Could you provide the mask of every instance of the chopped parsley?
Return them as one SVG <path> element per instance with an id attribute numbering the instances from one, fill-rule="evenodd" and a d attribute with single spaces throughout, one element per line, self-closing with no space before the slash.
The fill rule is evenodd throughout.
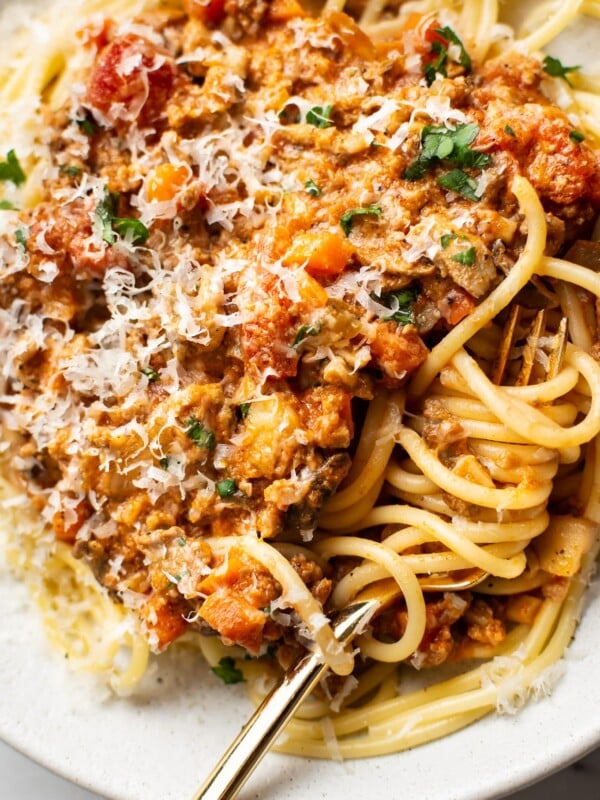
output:
<path id="1" fill-rule="evenodd" d="M 234 659 L 230 657 L 225 657 L 220 659 L 218 666 L 211 668 L 213 673 L 218 677 L 226 684 L 234 684 L 246 681 L 243 674 L 235 665 Z"/>
<path id="2" fill-rule="evenodd" d="M 447 249 L 452 241 L 457 239 L 458 235 L 454 233 L 449 233 L 451 234 L 446 234 L 442 235 L 440 241 L 441 241 L 441 245 L 443 249 Z"/>
<path id="3" fill-rule="evenodd" d="M 584 141 L 585 139 L 585 135 L 579 131 L 575 130 L 571 130 L 569 133 L 569 138 L 574 142 L 578 144 Z"/>
<path id="4" fill-rule="evenodd" d="M 327 128 L 332 126 L 331 115 L 333 111 L 333 105 L 327 105 L 323 106 L 315 106 L 306 113 L 306 122 L 318 128 Z"/>
<path id="5" fill-rule="evenodd" d="M 411 163 L 402 175 L 406 180 L 415 181 L 422 178 L 441 161 L 447 161 L 461 168 L 473 168 L 482 169 L 492 164 L 492 158 L 489 154 L 474 150 L 470 146 L 479 133 L 479 127 L 474 123 L 462 123 L 457 125 L 455 129 L 451 129 L 444 126 L 425 126 L 421 132 L 421 152 L 416 160 Z"/>
<path id="6" fill-rule="evenodd" d="M 146 243 L 149 236 L 149 230 L 139 219 L 131 218 L 114 218 L 112 223 L 113 229 L 117 231 L 123 238 L 131 242 L 135 246 L 140 246 Z"/>
<path id="7" fill-rule="evenodd" d="M 319 334 L 321 329 L 321 325 L 308 325 L 306 324 L 301 326 L 298 330 L 292 343 L 292 347 L 297 347 L 302 343 L 310 336 L 315 336 Z"/>
<path id="8" fill-rule="evenodd" d="M 73 165 L 67 165 L 65 166 L 63 165 L 59 167 L 59 173 L 65 174 L 69 177 L 74 178 L 80 175 L 84 171 L 80 167 Z"/>
<path id="9" fill-rule="evenodd" d="M 0 210 L 14 210 L 16 209 L 15 205 L 11 202 L 7 200 L 0 200 Z"/>
<path id="10" fill-rule="evenodd" d="M 163 470 L 168 470 L 169 466 L 169 458 L 170 457 L 167 456 L 160 458 L 159 462 L 160 466 Z"/>
<path id="11" fill-rule="evenodd" d="M 203 423 L 197 419 L 193 414 L 185 421 L 185 432 L 189 439 L 195 443 L 198 447 L 205 448 L 212 451 L 216 445 L 216 437 L 213 431 L 205 427 Z"/>
<path id="12" fill-rule="evenodd" d="M 511 126 L 507 124 L 504 128 L 504 132 L 512 137 L 516 137 L 516 136 L 515 132 Z"/>
<path id="13" fill-rule="evenodd" d="M 25 182 L 26 178 L 13 148 L 7 152 L 6 161 L 0 161 L 0 181 L 10 181 L 16 185 L 19 185 Z"/>
<path id="14" fill-rule="evenodd" d="M 250 404 L 248 403 L 241 403 L 239 406 L 239 410 L 242 418 L 245 419 L 248 415 L 250 408 Z"/>
<path id="15" fill-rule="evenodd" d="M 111 245 L 115 243 L 116 237 L 112 225 L 113 221 L 116 217 L 119 195 L 116 193 L 105 190 L 103 198 L 97 203 L 95 211 L 95 223 L 102 240 Z"/>
<path id="16" fill-rule="evenodd" d="M 225 479 L 216 483 L 216 488 L 219 496 L 223 499 L 233 496 L 237 490 L 237 485 L 234 479 Z"/>
<path id="17" fill-rule="evenodd" d="M 452 28 L 445 26 L 446 27 L 433 29 L 443 39 L 445 43 L 437 40 L 432 43 L 431 50 L 431 55 L 436 57 L 424 67 L 424 73 L 428 86 L 432 85 L 438 73 L 447 78 L 448 45 L 453 44 L 457 45 L 460 51 L 457 63 L 460 64 L 468 73 L 472 68 L 472 61 L 461 40 Z"/>
<path id="18" fill-rule="evenodd" d="M 305 189 L 308 194 L 313 197 L 318 197 L 322 195 L 322 191 L 313 180 L 307 180 L 304 185 L 305 185 Z"/>
<path id="19" fill-rule="evenodd" d="M 382 297 L 382 301 L 385 305 L 389 306 L 392 312 L 389 316 L 382 318 L 387 321 L 391 320 L 396 322 L 400 325 L 415 324 L 414 308 L 413 307 L 417 292 L 413 287 L 407 289 L 403 289 L 387 294 Z"/>
<path id="20" fill-rule="evenodd" d="M 27 250 L 27 237 L 26 232 L 22 229 L 17 229 L 15 233 L 15 238 L 17 242 L 25 253 Z"/>
<path id="21" fill-rule="evenodd" d="M 88 116 L 84 117 L 86 118 L 74 120 L 83 133 L 89 137 L 93 136 L 99 129 L 95 122 Z"/>
<path id="22" fill-rule="evenodd" d="M 148 366 L 143 366 L 145 367 L 141 367 L 140 372 L 145 375 L 148 379 L 149 383 L 152 383 L 161 380 L 159 373 L 155 371 L 152 367 Z"/>
<path id="23" fill-rule="evenodd" d="M 476 256 L 476 251 L 474 247 L 469 247 L 468 249 L 456 254 L 451 256 L 452 260 L 464 265 L 469 266 L 473 266 L 475 262 Z"/>
<path id="24" fill-rule="evenodd" d="M 564 66 L 560 60 L 549 55 L 544 58 L 542 66 L 544 71 L 553 77 L 561 78 L 570 84 L 568 73 L 581 69 L 580 66 Z"/>
<path id="25" fill-rule="evenodd" d="M 111 245 L 116 242 L 116 232 L 135 246 L 144 244 L 149 236 L 149 230 L 140 220 L 132 218 L 122 218 L 117 215 L 119 194 L 105 190 L 104 197 L 97 204 L 95 211 L 95 221 L 102 240 Z"/>
<path id="26" fill-rule="evenodd" d="M 367 206 L 351 209 L 345 212 L 340 219 L 340 225 L 348 238 L 353 227 L 355 217 L 360 216 L 369 216 L 380 217 L 383 213 L 380 203 L 376 203 Z"/>
<path id="27" fill-rule="evenodd" d="M 183 537 L 179 537 L 175 540 L 177 545 L 181 547 L 185 546 L 186 542 L 186 539 Z"/>
<path id="28" fill-rule="evenodd" d="M 477 184 L 476 180 L 460 169 L 456 169 L 448 173 L 439 177 L 437 183 L 443 187 L 463 196 L 468 199 L 478 202 L 481 198 L 476 192 L 477 188 Z"/>

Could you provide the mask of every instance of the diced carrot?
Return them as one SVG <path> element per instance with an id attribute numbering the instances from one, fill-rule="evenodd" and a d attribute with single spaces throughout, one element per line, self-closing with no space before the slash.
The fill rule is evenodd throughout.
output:
<path id="1" fill-rule="evenodd" d="M 139 611 L 149 633 L 155 635 L 157 649 L 162 650 L 182 635 L 189 625 L 182 616 L 183 610 L 176 605 L 172 605 L 165 597 L 157 594 L 151 597 L 148 601 Z"/>
<path id="2" fill-rule="evenodd" d="M 319 277 L 336 277 L 344 270 L 354 251 L 352 245 L 340 235 L 327 231 L 301 233 L 296 237 L 284 257 L 283 262 L 284 266 L 303 265 L 309 274 Z"/>
<path id="3" fill-rule="evenodd" d="M 216 25 L 225 17 L 225 0 L 183 0 L 184 9 L 189 16 L 198 19 L 207 24 L 212 25 Z"/>
<path id="4" fill-rule="evenodd" d="M 285 22 L 292 19 L 306 16 L 306 12 L 297 0 L 271 0 L 268 10 L 268 19 L 273 22 Z"/>
<path id="5" fill-rule="evenodd" d="M 223 637 L 231 642 L 239 645 L 254 653 L 259 652 L 263 639 L 263 629 L 267 618 L 264 612 L 254 607 L 241 594 L 220 591 L 210 595 L 201 606 L 199 614 L 207 623 Z"/>
<path id="6" fill-rule="evenodd" d="M 184 165 L 176 166 L 167 162 L 156 167 L 149 177 L 147 185 L 147 193 L 148 199 L 152 202 L 167 202 L 173 199 L 182 188 L 188 180 L 189 174 L 188 170 Z"/>
<path id="7" fill-rule="evenodd" d="M 298 290 L 304 303 L 309 308 L 322 308 L 326 306 L 328 302 L 328 294 L 321 284 L 304 270 L 297 274 Z"/>
<path id="8" fill-rule="evenodd" d="M 211 594 L 220 589 L 231 587 L 238 582 L 243 571 L 247 571 L 253 567 L 259 568 L 258 564 L 252 561 L 238 547 L 232 547 L 221 565 L 214 569 L 198 586 L 199 591 L 204 594 Z"/>

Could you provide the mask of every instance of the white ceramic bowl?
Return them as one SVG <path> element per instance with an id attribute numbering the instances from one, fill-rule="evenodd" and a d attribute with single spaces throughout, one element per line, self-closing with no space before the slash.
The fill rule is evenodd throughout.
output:
<path id="1" fill-rule="evenodd" d="M 45 640 L 40 621 L 21 586 L 0 565 L 0 737 L 54 771 L 105 796 L 121 800 L 180 800 L 191 796 L 251 711 L 242 686 L 222 687 L 204 664 L 175 653 L 163 656 L 146 681 L 144 691 L 130 699 L 109 697 L 90 677 L 73 674 Z M 422 800 L 487 800 L 505 795 L 566 765 L 600 743 L 600 607 L 600 592 L 597 584 L 588 591 L 583 619 L 566 659 L 567 670 L 551 697 L 530 704 L 513 717 L 491 716 L 454 735 L 406 753 L 362 761 L 337 763 L 315 761 L 269 754 L 240 797 L 278 800 L 391 798 L 406 797 Z M 598 28 L 585 24 L 568 31 L 551 50 L 571 65 L 597 59 Z"/>

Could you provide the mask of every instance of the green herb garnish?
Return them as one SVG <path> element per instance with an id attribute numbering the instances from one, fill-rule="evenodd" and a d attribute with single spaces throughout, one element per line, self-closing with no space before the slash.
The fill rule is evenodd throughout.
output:
<path id="1" fill-rule="evenodd" d="M 27 235 L 23 229 L 17 229 L 15 233 L 15 238 L 17 242 L 25 253 L 27 250 Z"/>
<path id="2" fill-rule="evenodd" d="M 517 137 L 516 136 L 515 132 L 511 126 L 507 124 L 504 128 L 504 132 L 509 135 L 513 137 Z"/>
<path id="3" fill-rule="evenodd" d="M 13 148 L 7 152 L 6 160 L 0 162 L 0 181 L 10 181 L 16 185 L 19 185 L 25 182 L 26 178 Z"/>
<path id="4" fill-rule="evenodd" d="M 97 203 L 95 211 L 95 223 L 102 240 L 111 245 L 115 243 L 116 239 L 115 233 L 112 226 L 113 221 L 116 217 L 119 195 L 115 193 L 105 190 L 103 198 Z"/>
<path id="5" fill-rule="evenodd" d="M 580 66 L 564 66 L 560 60 L 549 55 L 544 58 L 542 66 L 544 71 L 553 77 L 563 78 L 570 86 L 570 82 L 568 78 L 568 73 L 581 69 Z"/>
<path id="6" fill-rule="evenodd" d="M 492 162 L 492 158 L 489 154 L 474 150 L 470 146 L 479 133 L 479 127 L 473 123 L 458 124 L 454 130 L 443 126 L 425 126 L 421 132 L 421 152 L 416 160 L 408 166 L 403 175 L 406 180 L 414 181 L 422 178 L 441 161 L 448 161 L 461 168 L 470 167 L 480 169 L 489 166 Z"/>
<path id="7" fill-rule="evenodd" d="M 315 336 L 319 334 L 321 329 L 321 325 L 308 325 L 306 324 L 301 326 L 298 330 L 292 343 L 292 347 L 296 347 L 306 340 L 310 336 Z"/>
<path id="8" fill-rule="evenodd" d="M 84 119 L 76 119 L 75 122 L 85 135 L 89 137 L 93 136 L 99 129 L 96 123 L 87 115 Z"/>
<path id="9" fill-rule="evenodd" d="M 181 547 L 185 546 L 186 542 L 186 539 L 183 537 L 179 537 L 175 540 L 177 545 Z"/>
<path id="10" fill-rule="evenodd" d="M 218 493 L 221 498 L 225 498 L 230 497 L 237 491 L 237 487 L 236 482 L 232 479 L 225 479 L 216 483 L 216 488 Z"/>
<path id="11" fill-rule="evenodd" d="M 327 128 L 332 126 L 331 115 L 333 111 L 333 105 L 327 105 L 323 106 L 315 106 L 306 113 L 306 122 L 318 128 Z"/>
<path id="12" fill-rule="evenodd" d="M 447 249 L 452 241 L 457 239 L 458 235 L 454 233 L 449 233 L 451 234 L 446 234 L 442 235 L 440 241 L 441 241 L 441 245 L 443 249 Z"/>
<path id="13" fill-rule="evenodd" d="M 7 200 L 0 200 L 0 210 L 14 210 L 16 209 L 15 205 L 11 202 Z"/>
<path id="14" fill-rule="evenodd" d="M 116 233 L 128 240 L 135 246 L 144 244 L 149 236 L 149 230 L 140 220 L 132 218 L 124 218 L 117 216 L 119 194 L 106 190 L 103 199 L 96 204 L 95 215 L 96 223 L 102 240 L 111 245 L 116 242 Z"/>
<path id="15" fill-rule="evenodd" d="M 238 407 L 242 418 L 245 419 L 248 415 L 250 408 L 250 404 L 248 403 L 241 403 Z"/>
<path id="16" fill-rule="evenodd" d="M 575 130 L 571 130 L 569 133 L 569 138 L 574 142 L 578 144 L 584 141 L 585 139 L 585 135 L 579 131 Z"/>
<path id="17" fill-rule="evenodd" d="M 390 315 L 383 318 L 385 321 L 391 320 L 396 322 L 400 325 L 415 324 L 415 319 L 413 306 L 417 294 L 416 289 L 409 288 L 399 290 L 385 295 L 381 298 L 384 305 L 388 306 L 393 310 Z"/>
<path id="18" fill-rule="evenodd" d="M 439 177 L 437 182 L 441 186 L 476 202 L 480 200 L 480 196 L 476 194 L 477 185 L 477 181 L 461 170 L 457 169 Z"/>
<path id="19" fill-rule="evenodd" d="M 452 260 L 456 261 L 464 265 L 471 266 L 475 263 L 476 255 L 476 251 L 474 247 L 471 247 L 466 250 L 451 256 Z"/>
<path id="20" fill-rule="evenodd" d="M 448 44 L 452 43 L 456 45 L 460 48 L 460 54 L 457 62 L 467 71 L 470 71 L 472 67 L 472 61 L 461 40 L 451 27 L 446 26 L 442 28 L 433 29 L 445 40 L 446 45 L 439 41 L 433 41 L 431 48 L 431 54 L 437 57 L 424 67 L 424 74 L 429 87 L 434 81 L 438 73 L 447 78 Z"/>
<path id="21" fill-rule="evenodd" d="M 148 379 L 149 383 L 152 383 L 161 380 L 159 373 L 150 366 L 145 366 L 140 368 L 140 372 L 145 375 Z"/>
<path id="22" fill-rule="evenodd" d="M 163 470 L 168 470 L 169 466 L 169 457 L 168 456 L 160 458 L 159 462 L 160 466 Z"/>
<path id="23" fill-rule="evenodd" d="M 376 203 L 363 207 L 358 207 L 345 212 L 340 219 L 340 225 L 348 238 L 353 227 L 355 217 L 360 216 L 369 216 L 380 217 L 383 213 L 380 203 Z"/>
<path id="24" fill-rule="evenodd" d="M 225 657 L 220 659 L 218 666 L 211 668 L 213 673 L 218 677 L 226 684 L 234 684 L 246 681 L 243 674 L 235 665 L 234 659 L 230 657 Z"/>
<path id="25" fill-rule="evenodd" d="M 197 419 L 194 415 L 191 415 L 185 423 L 185 431 L 187 436 L 199 447 L 213 450 L 216 445 L 216 437 L 213 431 L 205 427 L 203 423 Z"/>
<path id="26" fill-rule="evenodd" d="M 322 191 L 313 180 L 307 180 L 304 185 L 305 185 L 305 189 L 308 194 L 313 197 L 318 197 L 322 195 Z"/>
<path id="27" fill-rule="evenodd" d="M 63 165 L 59 167 L 59 172 L 68 176 L 74 178 L 80 175 L 84 171 L 80 167 L 73 165 L 67 165 L 65 166 Z"/>
<path id="28" fill-rule="evenodd" d="M 145 244 L 149 236 L 149 230 L 139 219 L 131 218 L 114 218 L 112 223 L 113 229 L 119 233 L 123 238 L 129 241 L 135 246 L 139 246 Z"/>

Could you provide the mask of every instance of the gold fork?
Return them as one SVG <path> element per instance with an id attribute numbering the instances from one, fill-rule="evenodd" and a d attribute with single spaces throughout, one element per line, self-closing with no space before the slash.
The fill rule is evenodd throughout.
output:
<path id="1" fill-rule="evenodd" d="M 281 681 L 267 696 L 241 730 L 192 800 L 233 800 L 298 708 L 315 687 L 328 669 L 318 653 L 309 653 L 285 673 Z M 520 369 L 515 381 L 516 385 L 526 385 L 534 378 L 535 354 L 546 331 L 548 313 L 543 309 L 536 313 L 532 324 L 526 325 L 528 332 L 523 333 L 519 328 L 526 310 L 517 304 L 511 310 L 503 330 L 502 339 L 492 370 L 492 382 L 499 384 L 506 373 L 516 342 L 526 337 Z M 337 613 L 332 621 L 334 634 L 340 642 L 347 642 L 367 625 L 374 616 L 400 596 L 400 589 L 394 580 L 384 580 L 368 587 L 349 605 Z M 488 573 L 476 567 L 462 577 L 444 576 L 419 576 L 419 582 L 424 592 L 464 591 L 475 587 L 488 577 Z M 554 377 L 559 371 L 566 347 L 567 333 L 567 320 L 563 317 L 552 340 L 548 363 L 540 379 Z"/>
<path id="2" fill-rule="evenodd" d="M 318 653 L 309 653 L 286 672 L 282 680 L 267 696 L 238 734 L 197 793 L 193 796 L 193 800 L 233 800 L 298 708 L 329 669 Z M 402 594 L 395 580 L 385 580 L 368 587 L 349 605 L 336 614 L 333 621 L 333 630 L 336 637 L 342 643 L 348 641 L 368 624 L 373 617 Z M 443 579 L 436 583 L 433 577 L 421 581 L 424 591 L 437 592 L 472 588 L 486 578 L 488 573 L 476 569 L 473 574 L 458 581 L 450 581 Z"/>

